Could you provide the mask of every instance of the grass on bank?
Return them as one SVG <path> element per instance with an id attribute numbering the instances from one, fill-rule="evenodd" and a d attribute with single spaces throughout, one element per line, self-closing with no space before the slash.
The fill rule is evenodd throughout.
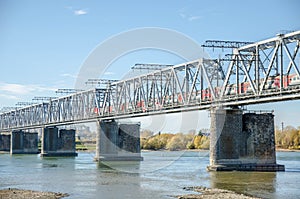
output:
<path id="1" fill-rule="evenodd" d="M 76 143 L 76 151 L 92 151 L 96 150 L 96 144 L 93 142 L 88 142 L 78 141 L 78 140 L 74 143 Z"/>

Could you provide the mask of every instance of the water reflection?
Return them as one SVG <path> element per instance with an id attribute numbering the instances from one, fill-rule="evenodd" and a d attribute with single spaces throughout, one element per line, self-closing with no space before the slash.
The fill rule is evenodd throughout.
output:
<path id="1" fill-rule="evenodd" d="M 300 194 L 299 188 L 300 180 L 300 153 L 294 153 L 290 152 L 280 153 L 277 158 L 279 164 L 285 164 L 287 172 L 270 173 L 258 172 L 207 172 L 205 168 L 209 163 L 209 158 L 206 152 L 189 151 L 184 153 L 178 152 L 158 151 L 160 152 L 149 152 L 143 153 L 144 161 L 140 162 L 107 162 L 104 164 L 99 164 L 93 161 L 94 154 L 88 153 L 79 153 L 77 158 L 53 157 L 47 157 L 41 158 L 37 155 L 10 156 L 9 154 L 0 154 L 0 189 L 11 188 L 30 189 L 35 190 L 61 192 L 71 194 L 68 198 L 72 199 L 93 198 L 124 198 L 139 199 L 170 198 L 169 195 L 178 195 L 189 194 L 182 188 L 189 186 L 202 186 L 232 190 L 238 192 L 263 198 L 299 198 Z"/>
<path id="2" fill-rule="evenodd" d="M 62 169 L 63 166 L 65 169 L 74 170 L 75 166 L 75 161 L 76 161 L 75 157 L 40 157 L 40 163 L 42 168 L 47 168 L 49 169 L 54 168 L 58 168 Z"/>
<path id="3" fill-rule="evenodd" d="M 259 197 L 266 198 L 273 198 L 274 194 L 272 194 L 276 192 L 276 178 L 277 172 L 210 172 L 211 180 L 211 188 L 217 188 L 231 190 L 236 192 Z"/>
<path id="4" fill-rule="evenodd" d="M 141 180 L 139 171 L 140 165 L 140 161 L 102 161 L 97 163 L 97 184 L 95 192 L 95 195 L 101 195 L 101 198 L 145 198 L 145 192 L 141 186 Z"/>
<path id="5" fill-rule="evenodd" d="M 116 172 L 133 173 L 139 173 L 140 167 L 141 162 L 139 161 L 101 161 L 97 163 L 98 169 L 98 170 L 102 172 Z"/>

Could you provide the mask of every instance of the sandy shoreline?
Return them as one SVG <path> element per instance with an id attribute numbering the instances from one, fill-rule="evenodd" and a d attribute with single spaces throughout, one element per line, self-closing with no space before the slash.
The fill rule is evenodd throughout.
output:
<path id="1" fill-rule="evenodd" d="M 276 148 L 276 152 L 300 152 L 300 150 L 292 149 L 288 149 Z"/>
<path id="2" fill-rule="evenodd" d="M 21 199 L 28 198 L 32 199 L 36 198 L 41 199 L 58 199 L 63 198 L 69 196 L 69 194 L 63 193 L 45 192 L 40 191 L 26 190 L 11 188 L 7 189 L 0 190 L 0 199 Z"/>
<path id="3" fill-rule="evenodd" d="M 175 196 L 179 199 L 259 199 L 259 198 L 248 196 L 247 196 L 243 194 L 239 194 L 232 191 L 220 189 L 211 188 L 207 188 L 202 186 L 197 186 L 199 187 L 185 187 L 184 189 L 188 191 L 194 191 L 200 193 L 198 194 L 190 194 L 178 196 Z"/>
<path id="4" fill-rule="evenodd" d="M 178 151 L 191 152 L 191 151 L 194 152 L 209 152 L 209 149 L 186 149 L 182 150 L 178 150 Z M 300 150 L 292 149 L 288 149 L 276 148 L 276 152 L 300 152 Z M 146 152 L 161 151 L 167 151 L 169 152 L 170 150 L 163 149 L 157 150 L 141 149 L 142 152 Z"/>
<path id="5" fill-rule="evenodd" d="M 178 196 L 172 196 L 179 199 L 221 199 L 225 198 L 232 199 L 259 199 L 259 198 L 248 196 L 241 194 L 236 193 L 228 190 L 207 188 L 202 186 L 198 186 L 200 187 L 185 187 L 184 190 L 189 191 L 194 191 L 200 193 L 198 194 L 190 194 Z M 20 189 L 3 189 L 5 190 L 0 190 L 0 199 L 22 199 L 26 198 L 35 199 L 58 199 L 62 198 L 67 197 L 70 195 L 66 193 L 45 192 L 41 191 L 24 190 Z"/>

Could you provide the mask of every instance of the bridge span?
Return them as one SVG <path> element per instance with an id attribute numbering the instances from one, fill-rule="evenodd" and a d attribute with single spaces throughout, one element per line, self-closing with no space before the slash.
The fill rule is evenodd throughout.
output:
<path id="1" fill-rule="evenodd" d="M 222 41 L 208 41 L 202 47 L 227 48 L 232 49 L 231 53 L 222 58 L 214 59 L 200 59 L 173 66 L 162 68 L 149 73 L 118 81 L 108 81 L 105 87 L 82 91 L 58 98 L 52 99 L 47 102 L 30 105 L 5 112 L 0 114 L 0 132 L 9 132 L 15 130 L 42 128 L 92 121 L 106 121 L 124 118 L 198 110 L 212 109 L 214 111 L 222 107 L 235 107 L 253 104 L 300 99 L 300 57 L 299 53 L 300 41 L 300 30 L 286 34 L 279 34 L 273 38 L 253 43 Z"/>
<path id="2" fill-rule="evenodd" d="M 222 59 L 201 59 L 173 66 L 168 67 L 135 77 L 107 84 L 106 88 L 98 88 L 79 92 L 58 98 L 49 100 L 49 102 L 31 105 L 6 112 L 0 114 L 0 131 L 48 126 L 69 124 L 104 119 L 112 119 L 160 114 L 196 110 L 202 110 L 217 106 L 236 106 L 299 99 L 300 95 L 299 49 L 300 31 L 296 31 L 288 34 L 282 35 L 266 40 L 233 49 L 233 54 Z"/>

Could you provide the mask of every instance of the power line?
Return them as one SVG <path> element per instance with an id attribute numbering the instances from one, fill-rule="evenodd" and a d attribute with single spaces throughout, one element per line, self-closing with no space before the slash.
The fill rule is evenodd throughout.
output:
<path id="1" fill-rule="evenodd" d="M 22 106 L 28 106 L 36 104 L 37 103 L 31 102 L 19 102 L 16 104 L 17 107 Z"/>
<path id="2" fill-rule="evenodd" d="M 3 107 L 0 111 L 1 113 L 2 111 L 2 113 L 11 111 L 16 110 L 22 107 L 16 107 L 18 106 L 14 107 Z"/>
<path id="3" fill-rule="evenodd" d="M 246 42 L 234 41 L 230 41 L 214 40 L 208 40 L 202 45 L 201 46 L 201 47 L 205 47 L 218 48 L 240 48 L 241 46 L 250 45 L 248 44 L 253 44 L 253 42 Z"/>
<path id="4" fill-rule="evenodd" d="M 83 91 L 85 90 L 79 89 L 58 89 L 58 90 L 54 92 L 57 94 L 71 94 Z"/>
<path id="5" fill-rule="evenodd" d="M 50 100 L 55 99 L 58 97 L 48 97 L 40 96 L 36 96 L 31 100 L 34 101 L 42 101 L 40 102 L 48 101 L 52 101 Z"/>
<path id="6" fill-rule="evenodd" d="M 87 85 L 94 85 L 94 86 L 96 85 L 98 87 L 104 86 L 106 87 L 112 83 L 114 82 L 118 82 L 119 80 L 103 79 L 87 79 L 89 80 L 84 83 Z"/>
<path id="7" fill-rule="evenodd" d="M 136 64 L 130 68 L 134 70 L 136 69 L 143 70 L 159 70 L 167 67 L 171 67 L 175 65 L 161 64 L 146 64 L 138 63 Z"/>

